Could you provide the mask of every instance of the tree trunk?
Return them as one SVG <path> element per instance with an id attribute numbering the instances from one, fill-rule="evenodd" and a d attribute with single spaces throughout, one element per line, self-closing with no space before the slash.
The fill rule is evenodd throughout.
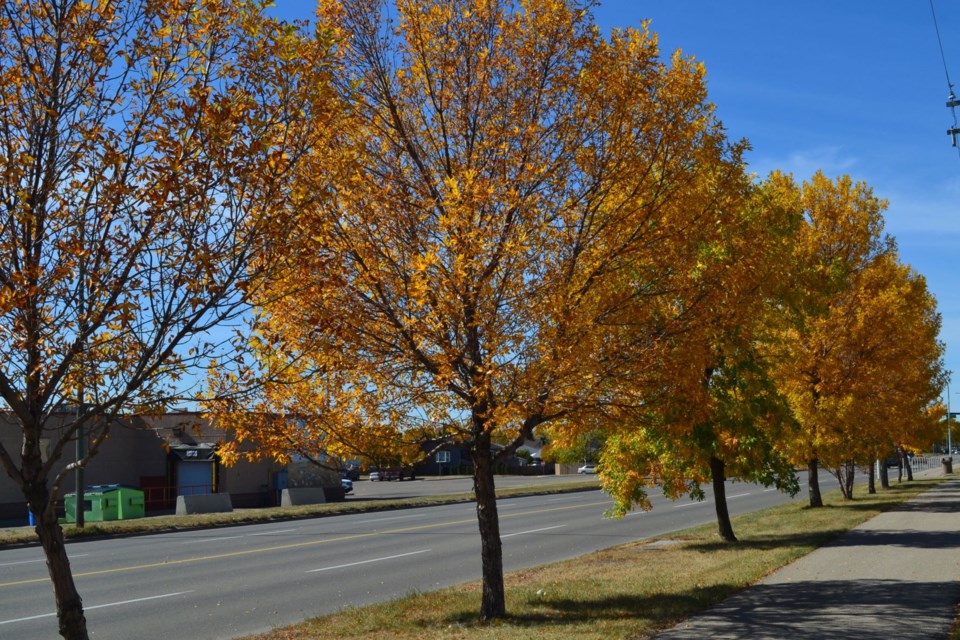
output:
<path id="1" fill-rule="evenodd" d="M 726 500 L 725 489 L 725 463 L 721 460 L 711 455 L 710 462 L 710 466 L 711 470 L 719 535 L 724 540 L 730 542 L 737 542 L 737 539 L 733 531 Z"/>
<path id="2" fill-rule="evenodd" d="M 912 482 L 914 480 L 910 458 L 909 456 L 904 453 L 903 458 L 903 462 L 906 472 L 907 476 L 907 480 Z"/>
<path id="3" fill-rule="evenodd" d="M 868 494 L 876 494 L 876 489 L 875 476 L 876 478 L 875 464 L 870 464 L 868 468 Z"/>
<path id="4" fill-rule="evenodd" d="M 478 439 L 471 454 L 474 467 L 474 488 L 481 543 L 482 573 L 482 596 L 480 619 L 484 621 L 503 617 L 506 613 L 501 542 L 493 470 L 493 462 L 489 436 Z"/>
<path id="5" fill-rule="evenodd" d="M 878 461 L 879 462 L 880 476 L 880 480 L 881 488 L 886 489 L 890 489 L 889 476 L 886 458 Z"/>
<path id="6" fill-rule="evenodd" d="M 851 460 L 840 465 L 837 470 L 837 474 L 842 494 L 845 500 L 852 500 L 853 496 L 852 492 L 853 490 L 855 471 L 855 465 Z"/>
<path id="7" fill-rule="evenodd" d="M 808 476 L 809 502 L 810 506 L 816 508 L 823 507 L 823 503 L 819 485 L 818 474 L 818 459 L 815 457 L 808 461 Z"/>
<path id="8" fill-rule="evenodd" d="M 87 627 L 80 596 L 76 588 L 64 543 L 63 532 L 57 521 L 55 508 L 48 498 L 48 493 L 45 487 L 32 493 L 32 497 L 28 495 L 28 501 L 36 523 L 36 531 L 45 555 L 55 597 L 60 635 L 67 640 L 88 640 Z"/>

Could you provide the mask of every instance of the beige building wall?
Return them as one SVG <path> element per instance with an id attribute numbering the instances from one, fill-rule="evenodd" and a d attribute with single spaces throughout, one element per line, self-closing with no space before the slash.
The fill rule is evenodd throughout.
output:
<path id="1" fill-rule="evenodd" d="M 176 456 L 168 452 L 171 444 L 197 445 L 222 443 L 227 436 L 223 431 L 213 428 L 200 414 L 193 412 L 176 412 L 157 417 L 132 416 L 121 418 L 111 426 L 109 436 L 85 468 L 84 485 L 119 484 L 140 487 L 145 477 L 171 486 L 175 481 Z M 218 492 L 235 494 L 239 506 L 265 506 L 272 498 L 273 474 L 285 467 L 268 460 L 263 462 L 240 463 L 232 467 L 217 465 Z M 4 471 L 0 469 L 0 521 L 20 517 L 20 511 L 25 511 L 24 500 L 18 486 Z M 0 442 L 18 464 L 21 444 L 21 431 L 8 414 L 0 414 Z M 59 473 L 75 460 L 75 444 L 69 443 L 54 470 Z M 58 436 L 59 425 L 73 416 L 64 414 L 51 419 L 51 441 Z M 75 492 L 74 474 L 70 472 L 61 485 L 61 493 Z"/>

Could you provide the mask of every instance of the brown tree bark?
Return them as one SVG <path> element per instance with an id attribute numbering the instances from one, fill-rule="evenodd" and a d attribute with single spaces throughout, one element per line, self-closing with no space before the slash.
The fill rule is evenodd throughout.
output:
<path id="1" fill-rule="evenodd" d="M 56 512 L 45 486 L 29 488 L 28 504 L 36 523 L 35 529 L 44 552 L 55 597 L 60 635 L 67 640 L 88 640 L 89 636 L 81 598 L 76 587 L 65 547 L 62 529 L 57 521 Z"/>
<path id="2" fill-rule="evenodd" d="M 902 455 L 903 465 L 906 471 L 907 476 L 907 480 L 912 482 L 914 480 L 910 458 L 904 450 Z"/>
<path id="3" fill-rule="evenodd" d="M 885 458 L 879 461 L 879 466 L 880 472 L 879 472 L 881 488 L 886 489 L 890 489 L 889 475 L 887 466 L 887 462 Z"/>
<path id="4" fill-rule="evenodd" d="M 479 619 L 485 621 L 503 617 L 506 613 L 503 575 L 502 552 L 493 468 L 493 457 L 490 448 L 490 438 L 488 433 L 480 438 L 472 449 L 471 455 L 474 466 L 474 489 L 479 529 L 481 540 L 482 579 L 482 599 Z"/>
<path id="5" fill-rule="evenodd" d="M 715 506 L 718 525 L 718 533 L 723 540 L 730 542 L 738 542 L 732 527 L 725 492 L 725 462 L 711 455 L 710 464 L 715 502 Z"/>
<path id="6" fill-rule="evenodd" d="M 840 465 L 837 470 L 837 474 L 842 494 L 845 500 L 852 500 L 853 496 L 852 492 L 854 483 L 855 473 L 855 466 L 852 460 Z"/>
<path id="7" fill-rule="evenodd" d="M 868 494 L 876 494 L 876 484 L 875 480 L 876 476 L 875 465 L 871 463 L 868 468 Z"/>
<path id="8" fill-rule="evenodd" d="M 809 500 L 810 506 L 816 508 L 823 507 L 823 503 L 818 478 L 818 460 L 815 456 L 808 461 L 808 478 Z"/>

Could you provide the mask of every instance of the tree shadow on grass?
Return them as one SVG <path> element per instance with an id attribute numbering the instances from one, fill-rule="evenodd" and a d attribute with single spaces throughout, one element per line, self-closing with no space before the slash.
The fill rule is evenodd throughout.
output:
<path id="1" fill-rule="evenodd" d="M 824 545 L 846 533 L 847 529 L 843 528 L 837 528 L 802 534 L 792 533 L 757 535 L 752 535 L 745 537 L 734 543 L 718 540 L 690 543 L 685 548 L 700 552 L 707 552 L 736 549 L 765 551 L 779 549 L 789 546 L 798 546 L 814 548 Z"/>
<path id="2" fill-rule="evenodd" d="M 960 582 L 922 582 L 887 580 L 814 580 L 758 585 L 742 590 L 730 584 L 699 587 L 675 594 L 621 595 L 575 598 L 529 598 L 525 604 L 529 612 L 513 613 L 502 620 L 504 624 L 529 630 L 532 638 L 540 630 L 576 625 L 599 625 L 607 621 L 634 623 L 637 631 L 667 629 L 655 638 L 662 640 L 699 640 L 707 638 L 782 640 L 873 640 L 886 637 L 926 639 L 945 635 L 953 619 L 953 606 L 960 597 Z M 473 611 L 448 618 L 445 623 L 469 627 L 479 625 Z"/>
<path id="3" fill-rule="evenodd" d="M 738 590 L 738 586 L 731 584 L 723 584 L 697 588 L 677 594 L 619 595 L 591 598 L 587 597 L 574 599 L 569 598 L 531 597 L 523 605 L 527 612 L 509 614 L 503 621 L 511 625 L 530 628 L 594 623 L 609 620 L 628 620 L 645 621 L 647 626 L 661 628 L 722 601 Z M 461 612 L 451 617 L 444 623 L 468 625 L 478 624 L 475 611 Z"/>

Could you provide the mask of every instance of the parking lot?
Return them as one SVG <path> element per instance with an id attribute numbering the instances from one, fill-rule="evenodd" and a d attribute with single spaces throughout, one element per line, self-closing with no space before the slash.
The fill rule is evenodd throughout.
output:
<path id="1" fill-rule="evenodd" d="M 348 501 L 370 499 L 404 498 L 472 492 L 473 482 L 470 476 L 419 477 L 415 480 L 370 482 L 365 475 L 360 479 L 353 483 L 354 491 L 346 497 Z M 561 484 L 579 480 L 596 479 L 596 476 L 575 475 L 523 476 L 496 476 L 495 483 L 498 488 L 508 488 L 530 486 L 542 487 L 552 484 Z"/>

